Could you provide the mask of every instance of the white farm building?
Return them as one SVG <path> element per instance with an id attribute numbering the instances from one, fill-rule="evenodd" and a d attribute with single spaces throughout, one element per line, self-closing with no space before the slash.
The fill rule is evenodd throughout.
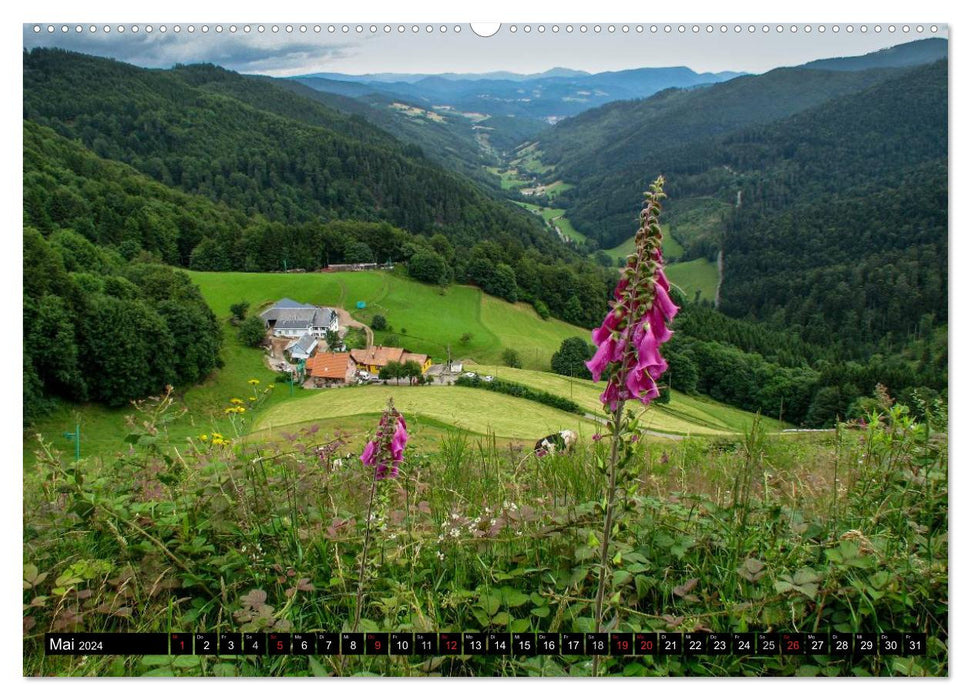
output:
<path id="1" fill-rule="evenodd" d="M 327 330 L 337 332 L 339 328 L 339 317 L 334 309 L 303 304 L 285 297 L 259 315 L 275 337 L 281 337 L 300 338 L 305 335 L 309 335 L 315 338 L 325 338 Z"/>

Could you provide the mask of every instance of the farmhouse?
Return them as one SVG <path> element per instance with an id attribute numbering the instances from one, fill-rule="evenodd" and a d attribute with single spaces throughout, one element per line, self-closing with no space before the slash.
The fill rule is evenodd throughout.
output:
<path id="1" fill-rule="evenodd" d="M 305 365 L 308 379 L 317 387 L 351 383 L 354 378 L 356 366 L 349 353 L 318 353 L 307 360 Z"/>
<path id="2" fill-rule="evenodd" d="M 351 357 L 356 364 L 359 370 L 363 370 L 375 375 L 379 373 L 381 369 L 391 362 L 403 362 L 402 357 L 405 351 L 401 348 L 397 348 L 380 346 L 372 346 L 365 349 L 352 349 L 350 352 Z"/>
<path id="3" fill-rule="evenodd" d="M 400 361 L 402 363 L 413 361 L 417 363 L 421 368 L 422 374 L 426 373 L 431 366 L 431 359 L 428 355 L 408 352 L 404 352 Z"/>
<path id="4" fill-rule="evenodd" d="M 272 330 L 274 336 L 283 337 L 300 338 L 305 335 L 309 335 L 315 338 L 323 338 L 328 330 L 337 332 L 339 328 L 339 317 L 334 309 L 304 304 L 285 297 L 260 314 L 267 328 Z"/>
<path id="5" fill-rule="evenodd" d="M 309 333 L 305 333 L 297 339 L 290 342 L 285 349 L 285 353 L 289 355 L 291 361 L 296 362 L 300 360 L 306 360 L 311 357 L 318 344 L 318 339 Z"/>

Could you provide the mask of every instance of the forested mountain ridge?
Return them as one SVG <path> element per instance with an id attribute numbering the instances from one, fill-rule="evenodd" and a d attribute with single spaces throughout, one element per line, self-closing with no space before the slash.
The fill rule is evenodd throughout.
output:
<path id="1" fill-rule="evenodd" d="M 804 328 L 805 335 L 869 347 L 888 340 L 899 344 L 918 332 L 921 317 L 929 315 L 936 325 L 947 321 L 948 131 L 947 63 L 942 61 L 907 71 L 904 75 L 764 128 L 744 131 L 724 144 L 729 166 L 753 174 L 743 180 L 742 202 L 729 219 L 724 241 L 725 258 L 724 311 L 768 320 L 782 311 L 782 324 Z"/>
<path id="2" fill-rule="evenodd" d="M 706 88 L 689 91 L 668 91 L 643 101 L 615 104 L 578 116 L 539 136 L 544 161 L 555 165 L 557 176 L 577 185 L 562 198 L 569 217 L 576 227 L 608 248 L 627 238 L 637 208 L 628 202 L 645 188 L 651 172 L 666 172 L 672 197 L 718 195 L 727 200 L 733 196 L 737 181 L 716 155 L 721 141 L 737 131 L 759 124 L 768 124 L 837 98 L 872 86 L 895 74 L 890 68 L 856 72 L 807 71 L 803 69 L 779 69 L 760 76 L 748 76 Z"/>
<path id="3" fill-rule="evenodd" d="M 443 233 L 456 245 L 471 246 L 484 238 L 518 250 L 532 246 L 551 252 L 559 243 L 529 216 L 481 192 L 469 182 L 428 162 L 378 129 L 307 100 L 305 104 L 286 90 L 253 79 L 248 99 L 263 108 L 273 101 L 259 92 L 274 89 L 294 102 L 274 106 L 275 110 L 301 111 L 303 122 L 261 109 L 215 91 L 190 84 L 199 77 L 200 70 L 149 71 L 113 61 L 53 50 L 35 50 L 24 56 L 24 118 L 49 126 L 68 138 L 77 139 L 100 156 L 125 162 L 162 183 L 205 196 L 247 213 L 261 213 L 270 220 L 289 223 L 346 218 L 387 222 L 421 234 Z M 307 123 L 308 114 L 322 122 L 328 119 L 342 130 Z"/>

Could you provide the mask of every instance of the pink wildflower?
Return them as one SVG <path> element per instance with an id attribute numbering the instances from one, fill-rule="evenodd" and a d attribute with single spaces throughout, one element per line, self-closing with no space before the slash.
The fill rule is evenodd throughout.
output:
<path id="1" fill-rule="evenodd" d="M 362 464 L 375 468 L 374 478 L 379 480 L 387 478 L 395 478 L 398 474 L 398 467 L 404 459 L 404 449 L 408 439 L 408 435 L 404 418 L 394 407 L 393 402 L 390 398 L 388 405 L 379 422 L 374 439 L 368 442 L 361 456 Z"/>
<path id="2" fill-rule="evenodd" d="M 679 310 L 669 296 L 670 284 L 664 273 L 661 251 L 661 231 L 658 219 L 664 179 L 659 177 L 646 195 L 647 200 L 641 214 L 641 224 L 635 237 L 635 253 L 628 258 L 628 263 L 614 292 L 614 299 L 602 325 L 593 331 L 592 338 L 598 349 L 587 366 L 596 382 L 606 373 L 608 384 L 601 396 L 601 402 L 613 412 L 626 400 L 635 399 L 647 404 L 660 394 L 656 381 L 669 367 L 659 351 L 660 345 L 670 339 L 671 332 L 667 325 Z"/>

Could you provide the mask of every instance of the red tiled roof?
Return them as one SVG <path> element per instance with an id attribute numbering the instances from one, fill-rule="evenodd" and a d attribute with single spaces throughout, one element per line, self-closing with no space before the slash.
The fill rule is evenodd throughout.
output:
<path id="1" fill-rule="evenodd" d="M 402 354 L 401 362 L 404 363 L 410 361 L 414 361 L 423 366 L 428 359 L 428 355 L 424 354 L 416 353 L 406 352 Z"/>
<path id="2" fill-rule="evenodd" d="M 379 346 L 374 346 L 364 349 L 354 349 L 349 352 L 351 357 L 357 364 L 379 367 L 384 367 L 390 362 L 402 362 L 403 349 L 399 348 Z"/>
<path id="3" fill-rule="evenodd" d="M 351 354 L 349 353 L 318 353 L 306 361 L 306 368 L 311 378 L 338 379 L 346 379 L 348 372 L 348 364 Z"/>

